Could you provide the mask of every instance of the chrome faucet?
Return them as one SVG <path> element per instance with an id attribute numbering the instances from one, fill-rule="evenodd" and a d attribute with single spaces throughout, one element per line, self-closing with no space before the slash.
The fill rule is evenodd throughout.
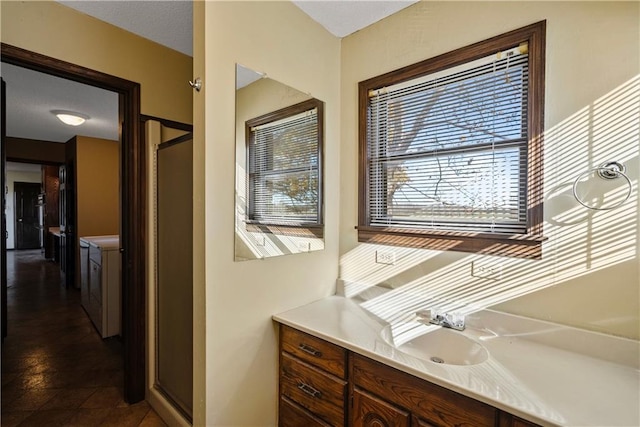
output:
<path id="1" fill-rule="evenodd" d="M 433 324 L 452 329 L 461 331 L 465 329 L 465 316 L 457 312 L 447 313 L 436 308 L 432 308 L 430 315 L 430 323 Z"/>

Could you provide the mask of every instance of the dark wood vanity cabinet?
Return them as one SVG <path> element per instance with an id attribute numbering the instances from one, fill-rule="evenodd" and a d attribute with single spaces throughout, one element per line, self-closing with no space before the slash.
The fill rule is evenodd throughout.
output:
<path id="1" fill-rule="evenodd" d="M 359 389 L 354 389 L 353 394 L 352 425 L 360 427 L 410 427 L 411 423 L 411 419 L 409 413 L 379 398 Z"/>
<path id="2" fill-rule="evenodd" d="M 354 391 L 364 390 L 376 396 L 383 397 L 385 403 L 409 411 L 415 420 L 415 425 L 425 427 L 472 426 L 476 427 L 487 426 L 495 426 L 498 418 L 498 409 L 423 380 L 357 354 L 352 354 L 351 358 L 352 370 L 352 376 L 349 380 L 353 383 Z M 378 424 L 381 426 L 410 425 L 412 424 Z M 368 425 L 355 423 L 354 426 L 363 426 Z M 371 417 L 375 416 L 370 412 Z"/>
<path id="3" fill-rule="evenodd" d="M 280 330 L 280 378 L 279 427 L 333 426 L 366 427 L 537 427 L 537 425 L 521 419 L 491 406 L 355 353 L 282 324 Z"/>
<path id="4" fill-rule="evenodd" d="M 347 378 L 347 353 L 345 349 L 289 327 L 282 325 L 280 334 L 279 427 L 313 426 L 329 426 L 340 427 L 346 425 Z"/>
<path id="5" fill-rule="evenodd" d="M 501 412 L 500 415 L 499 427 L 539 427 L 537 424 L 521 419 L 513 415 L 509 414 L 505 412 Z"/>

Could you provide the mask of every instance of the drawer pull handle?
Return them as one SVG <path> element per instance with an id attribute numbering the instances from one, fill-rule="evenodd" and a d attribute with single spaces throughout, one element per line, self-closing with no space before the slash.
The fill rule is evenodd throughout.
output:
<path id="1" fill-rule="evenodd" d="M 322 352 L 314 348 L 303 343 L 299 343 L 299 349 L 315 357 L 322 357 Z"/>
<path id="2" fill-rule="evenodd" d="M 321 392 L 313 387 L 308 385 L 304 383 L 301 383 L 297 386 L 300 390 L 314 398 L 320 398 L 322 394 Z"/>

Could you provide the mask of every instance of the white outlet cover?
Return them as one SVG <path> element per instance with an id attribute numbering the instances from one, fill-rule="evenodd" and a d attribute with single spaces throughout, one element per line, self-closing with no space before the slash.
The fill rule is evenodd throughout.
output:
<path id="1" fill-rule="evenodd" d="M 396 261 L 396 252 L 391 250 L 377 250 L 376 253 L 376 263 L 380 264 L 391 265 L 395 265 Z"/>

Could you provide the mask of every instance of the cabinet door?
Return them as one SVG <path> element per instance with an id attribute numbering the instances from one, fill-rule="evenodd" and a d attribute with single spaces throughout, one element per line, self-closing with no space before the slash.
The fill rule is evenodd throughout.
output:
<path id="1" fill-rule="evenodd" d="M 410 414 L 388 403 L 361 390 L 354 389 L 353 427 L 410 427 Z"/>
<path id="2" fill-rule="evenodd" d="M 367 390 L 373 394 L 384 397 L 389 401 L 406 409 L 419 418 L 439 427 L 457 427 L 461 426 L 486 427 L 495 427 L 498 414 L 497 409 L 485 404 L 395 369 L 354 353 L 351 358 L 352 364 L 352 375 L 350 379 L 357 388 Z"/>
<path id="3" fill-rule="evenodd" d="M 281 397 L 279 408 L 279 427 L 297 427 L 301 426 L 310 427 L 330 427 L 330 426 L 290 400 L 285 397 Z"/>
<path id="4" fill-rule="evenodd" d="M 511 414 L 504 412 L 500 412 L 499 423 L 499 427 L 539 427 L 538 425 L 528 421 L 519 418 Z"/>
<path id="5" fill-rule="evenodd" d="M 439 427 L 422 419 L 420 419 L 416 418 L 415 420 L 414 418 L 414 425 L 417 427 Z"/>

